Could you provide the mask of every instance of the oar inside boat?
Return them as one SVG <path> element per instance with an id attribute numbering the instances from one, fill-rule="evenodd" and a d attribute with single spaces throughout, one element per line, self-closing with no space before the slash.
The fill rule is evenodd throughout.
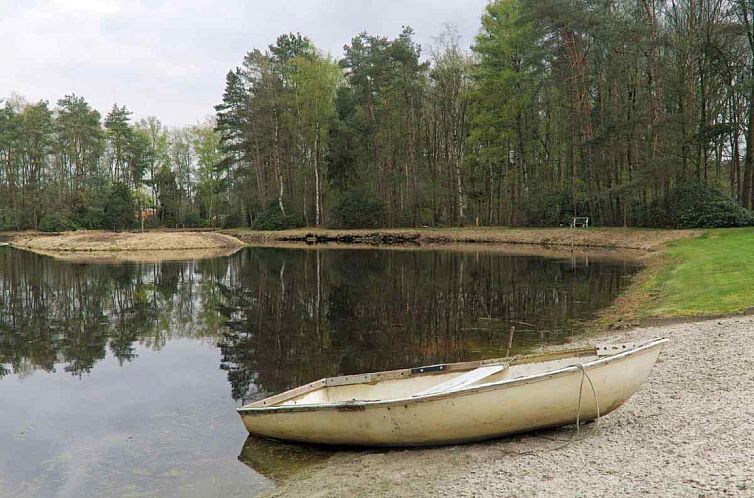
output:
<path id="1" fill-rule="evenodd" d="M 434 445 L 471 441 L 531 430 L 591 420 L 599 414 L 604 415 L 620 406 L 637 390 L 652 368 L 667 339 L 658 339 L 639 344 L 601 346 L 569 349 L 481 361 L 455 363 L 322 379 L 242 407 L 238 411 L 250 433 L 280 439 L 324 444 L 384 446 Z M 590 382 L 584 387 L 583 375 L 589 375 Z M 595 403 L 579 402 L 593 397 Z"/>

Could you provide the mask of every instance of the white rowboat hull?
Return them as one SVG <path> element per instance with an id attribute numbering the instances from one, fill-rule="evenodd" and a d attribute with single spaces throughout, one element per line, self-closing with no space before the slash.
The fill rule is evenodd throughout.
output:
<path id="1" fill-rule="evenodd" d="M 550 371 L 473 386 L 459 391 L 378 401 L 363 401 L 310 404 L 296 404 L 257 402 L 238 409 L 244 424 L 250 433 L 266 437 L 317 444 L 373 446 L 419 446 L 463 443 L 574 423 L 578 416 L 583 423 L 597 417 L 597 399 L 600 417 L 618 408 L 637 391 L 650 372 L 666 340 L 660 339 L 612 356 L 602 357 L 583 363 L 583 367 L 566 366 Z M 328 378 L 297 390 L 317 389 L 319 382 L 326 386 Z M 579 410 L 579 392 L 581 388 L 581 406 Z M 284 393 L 268 400 L 280 397 L 286 398 Z"/>

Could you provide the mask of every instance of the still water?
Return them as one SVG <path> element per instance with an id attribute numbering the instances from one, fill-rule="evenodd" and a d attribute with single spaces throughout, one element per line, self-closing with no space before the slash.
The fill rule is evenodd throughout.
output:
<path id="1" fill-rule="evenodd" d="M 249 496 L 272 486 L 268 444 L 249 441 L 234 408 L 243 403 L 326 376 L 491 357 L 520 352 L 542 343 L 556 343 L 578 331 L 579 323 L 610 303 L 640 265 L 617 257 L 594 259 L 583 255 L 564 258 L 512 255 L 496 251 L 248 248 L 228 257 L 186 262 L 99 264 L 65 261 L 0 247 L 0 496 L 41 497 L 119 496 Z"/>

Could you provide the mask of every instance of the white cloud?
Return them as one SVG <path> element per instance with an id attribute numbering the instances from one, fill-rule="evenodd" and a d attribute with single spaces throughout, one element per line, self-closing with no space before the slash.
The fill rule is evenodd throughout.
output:
<path id="1" fill-rule="evenodd" d="M 101 16 L 114 15 L 120 11 L 120 7 L 119 3 L 113 0 L 53 0 L 50 6 L 61 12 L 79 12 L 97 15 Z"/>
<path id="2" fill-rule="evenodd" d="M 68 93 L 83 95 L 100 111 L 106 112 L 114 102 L 127 105 L 137 117 L 153 114 L 172 125 L 192 123 L 213 112 L 213 107 L 221 98 L 226 72 L 240 63 L 245 52 L 253 48 L 265 48 L 281 33 L 300 32 L 310 37 L 323 50 L 339 58 L 343 46 L 361 31 L 390 36 L 397 35 L 404 24 L 414 27 L 417 39 L 426 46 L 448 21 L 457 24 L 466 44 L 470 43 L 487 0 L 284 0 L 262 1 L 227 0 L 223 2 L 208 0 L 0 0 L 0 57 L 4 68 L 0 73 L 0 98 L 16 91 L 31 100 L 46 99 L 54 101 Z"/>

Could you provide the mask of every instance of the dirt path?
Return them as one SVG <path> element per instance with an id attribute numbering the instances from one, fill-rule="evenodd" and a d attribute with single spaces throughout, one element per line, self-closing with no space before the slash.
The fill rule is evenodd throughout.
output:
<path id="1" fill-rule="evenodd" d="M 424 450 L 405 450 L 373 452 L 341 452 L 281 483 L 270 496 L 482 496 L 552 496 L 561 497 L 644 496 L 754 496 L 754 317 L 740 317 L 633 330 L 598 339 L 605 342 L 617 342 L 664 336 L 672 338 L 645 385 L 625 406 L 585 429 L 591 432 L 581 440 L 567 444 L 544 438 L 567 439 L 573 434 L 570 428 L 476 444 Z"/>

